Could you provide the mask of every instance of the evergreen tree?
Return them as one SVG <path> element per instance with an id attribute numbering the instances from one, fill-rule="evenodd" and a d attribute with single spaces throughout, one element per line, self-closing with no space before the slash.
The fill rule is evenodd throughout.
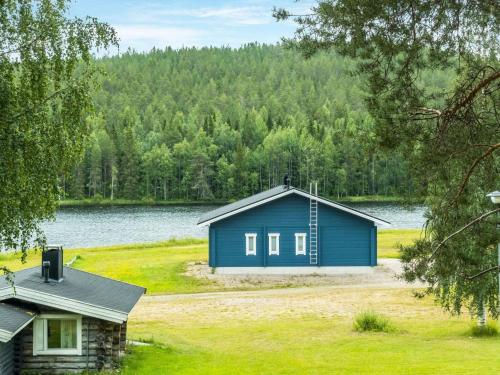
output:
<path id="1" fill-rule="evenodd" d="M 320 53 L 308 60 L 279 46 L 251 44 L 238 49 L 219 48 L 205 49 L 156 50 L 149 53 L 126 52 L 122 55 L 98 60 L 100 67 L 108 73 L 101 92 L 96 96 L 95 104 L 99 112 L 88 123 L 101 151 L 101 181 L 96 189 L 97 165 L 90 160 L 97 150 L 93 142 L 88 143 L 81 169 L 65 175 L 61 180 L 68 199 L 97 194 L 110 198 L 145 197 L 176 199 L 238 198 L 280 184 L 285 173 L 289 174 L 294 185 L 307 189 L 312 180 L 318 181 L 321 194 L 335 196 L 374 194 L 405 195 L 411 189 L 407 160 L 400 151 L 374 156 L 377 139 L 374 129 L 374 121 L 360 97 L 366 95 L 362 81 L 348 72 L 355 62 L 330 52 Z M 423 75 L 425 85 L 447 87 L 450 76 L 445 72 Z M 163 178 L 163 164 L 159 162 L 159 150 L 170 156 L 172 164 L 169 177 Z M 226 187 L 222 182 L 222 175 L 227 176 Z"/>
<path id="2" fill-rule="evenodd" d="M 404 276 L 408 281 L 421 280 L 428 286 L 427 292 L 435 295 L 445 309 L 458 314 L 465 305 L 473 313 L 482 314 L 487 308 L 494 317 L 500 315 L 497 245 L 500 235 L 494 224 L 493 215 L 500 211 L 492 208 L 485 194 L 500 187 L 499 165 L 498 114 L 500 71 L 498 33 L 499 28 L 498 3 L 479 1 L 435 1 L 387 0 L 374 2 L 319 0 L 308 15 L 295 17 L 283 9 L 275 10 L 275 17 L 281 20 L 293 17 L 299 26 L 294 38 L 284 41 L 288 47 L 296 48 L 308 58 L 320 51 L 331 49 L 355 61 L 358 76 L 365 81 L 367 109 L 374 120 L 378 144 L 404 156 L 412 167 L 403 172 L 406 162 L 396 164 L 388 160 L 390 174 L 378 180 L 387 182 L 384 188 L 404 187 L 407 193 L 426 195 L 428 208 L 426 230 L 422 239 L 402 249 Z M 365 144 L 362 159 L 353 154 L 346 159 L 348 190 L 352 192 L 354 180 L 366 192 L 368 171 L 362 169 L 368 148 Z M 357 125 L 356 116 L 350 116 L 347 123 L 350 133 Z M 409 170 L 418 183 L 416 192 L 409 183 Z M 431 74 L 437 78 L 432 86 L 425 82 Z M 377 175 L 376 166 L 372 160 L 372 175 Z M 456 76 L 455 82 L 439 79 Z"/>

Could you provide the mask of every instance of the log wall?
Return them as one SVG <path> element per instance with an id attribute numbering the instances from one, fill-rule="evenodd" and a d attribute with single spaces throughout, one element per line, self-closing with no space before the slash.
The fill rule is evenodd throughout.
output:
<path id="1" fill-rule="evenodd" d="M 14 345 L 12 341 L 8 341 L 10 342 L 4 343 L 0 342 L 0 375 L 12 375 L 14 372 Z"/>
<path id="2" fill-rule="evenodd" d="M 126 322 L 122 325 L 109 322 L 93 318 L 82 317 L 82 356 L 66 355 L 61 355 L 53 356 L 41 355 L 33 356 L 33 333 L 32 324 L 26 327 L 22 332 L 17 335 L 15 345 L 16 371 L 28 374 L 59 374 L 76 373 L 84 371 L 92 371 L 109 370 L 116 367 L 120 356 L 123 352 L 125 348 L 125 338 L 122 331 L 126 331 Z"/>

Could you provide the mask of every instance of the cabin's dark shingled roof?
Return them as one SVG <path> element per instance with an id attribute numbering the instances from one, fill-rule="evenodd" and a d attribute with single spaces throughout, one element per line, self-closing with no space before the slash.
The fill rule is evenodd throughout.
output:
<path id="1" fill-rule="evenodd" d="M 63 272 L 64 278 L 62 282 L 53 282 L 45 283 L 41 275 L 41 267 L 35 267 L 22 270 L 14 273 L 14 282 L 15 286 L 50 294 L 54 296 L 61 297 L 96 306 L 117 311 L 128 314 L 132 309 L 139 299 L 145 292 L 144 288 L 100 276 L 71 268 L 65 266 Z M 0 280 L 0 290 L 12 287 L 3 276 Z"/>
<path id="2" fill-rule="evenodd" d="M 286 191 L 287 187 L 284 185 L 280 185 L 276 187 L 251 196 L 208 212 L 202 215 L 198 220 L 198 224 L 201 224 L 205 222 L 234 211 L 247 206 L 272 197 L 280 194 Z M 365 213 L 348 206 L 330 200 L 325 198 L 321 197 L 321 199 L 328 201 L 336 205 L 344 207 L 350 210 L 354 211 L 372 218 L 378 220 L 385 222 L 389 224 L 389 222 L 371 215 Z M 305 191 L 290 186 L 289 189 L 294 190 L 300 191 L 304 193 L 309 194 Z"/>
<path id="3" fill-rule="evenodd" d="M 9 333 L 13 334 L 21 328 L 28 323 L 34 318 L 34 314 L 32 312 L 19 308 L 2 303 L 0 303 L 0 329 Z"/>
<path id="4" fill-rule="evenodd" d="M 202 215 L 198 221 L 198 224 L 205 222 L 239 209 L 244 207 L 258 202 L 267 199 L 284 192 L 286 189 L 285 185 L 281 185 L 276 187 L 256 194 L 246 198 L 242 199 L 230 204 L 220 207 L 214 210 L 208 212 Z"/>

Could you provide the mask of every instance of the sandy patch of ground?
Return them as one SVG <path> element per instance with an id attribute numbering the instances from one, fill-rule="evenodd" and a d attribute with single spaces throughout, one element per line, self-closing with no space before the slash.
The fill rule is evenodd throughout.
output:
<path id="1" fill-rule="evenodd" d="M 346 316 L 351 317 L 362 310 L 372 309 L 390 316 L 427 316 L 439 313 L 432 304 L 417 303 L 412 295 L 412 287 L 394 278 L 394 272 L 399 270 L 399 261 L 391 261 L 379 267 L 374 275 L 347 275 L 286 277 L 287 281 L 275 280 L 276 276 L 259 277 L 259 282 L 276 286 L 276 282 L 288 282 L 307 287 L 244 291 L 234 291 L 191 294 L 144 296 L 131 315 L 132 319 L 143 322 L 152 321 L 170 321 L 177 326 L 189 326 L 195 320 L 198 324 L 207 325 L 238 321 L 280 319 L 290 316 L 311 315 L 322 317 Z M 235 280 L 225 280 L 236 276 L 215 275 L 229 285 L 243 285 L 255 282 L 254 276 L 247 278 L 240 276 Z M 307 283 L 315 283 L 314 287 Z"/>
<path id="2" fill-rule="evenodd" d="M 398 280 L 396 276 L 400 273 L 401 269 L 399 261 L 395 259 L 379 259 L 379 266 L 374 268 L 374 272 L 370 272 L 365 274 L 350 274 L 348 273 L 336 275 L 233 275 L 215 274 L 206 263 L 196 262 L 189 263 L 185 275 L 188 276 L 217 283 L 226 289 L 265 289 L 289 287 L 289 288 L 323 286 L 332 286 L 375 285 L 391 287 L 405 287 L 404 283 Z"/>
<path id="3" fill-rule="evenodd" d="M 394 288 L 384 289 L 372 288 L 313 287 L 309 288 L 264 290 L 260 291 L 206 293 L 194 295 L 144 296 L 131 315 L 131 319 L 145 323 L 149 321 L 162 321 L 177 326 L 190 326 L 195 320 L 198 325 L 224 324 L 231 322 L 282 319 L 287 317 L 308 316 L 314 316 L 327 318 L 334 317 L 351 317 L 363 310 L 372 309 L 389 316 L 406 317 L 427 317 L 437 313 L 435 307 L 426 303 L 417 302 L 408 288 L 400 289 Z"/>

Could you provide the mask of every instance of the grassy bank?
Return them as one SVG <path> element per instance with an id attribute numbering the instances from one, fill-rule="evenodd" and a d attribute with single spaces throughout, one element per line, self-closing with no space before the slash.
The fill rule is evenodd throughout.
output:
<path id="1" fill-rule="evenodd" d="M 370 195 L 364 196 L 351 196 L 336 198 L 338 197 L 330 197 L 331 200 L 343 203 L 404 203 L 408 202 L 408 198 L 401 196 L 392 196 Z M 414 200 L 410 203 L 423 203 L 424 199 L 419 199 L 418 200 Z"/>
<path id="2" fill-rule="evenodd" d="M 109 277 L 128 282 L 145 286 L 150 294 L 163 293 L 191 293 L 221 290 L 221 287 L 208 281 L 186 276 L 184 273 L 189 262 L 206 262 L 208 255 L 207 241 L 203 239 L 183 239 L 155 243 L 122 245 L 116 246 L 65 250 L 65 263 L 76 257 L 78 258 L 73 267 L 100 274 Z M 400 243 L 407 244 L 419 235 L 419 230 L 388 230 L 378 232 L 378 249 L 380 258 L 389 257 L 398 258 L 398 247 Z M 18 254 L 0 255 L 0 265 L 6 265 L 9 269 L 14 270 L 40 265 L 40 253 L 30 253 L 25 264 L 20 263 Z"/>
<path id="3" fill-rule="evenodd" d="M 59 207 L 79 207 L 124 206 L 186 206 L 209 205 L 222 205 L 228 203 L 225 201 L 219 201 L 215 200 L 205 201 L 173 200 L 156 200 L 144 199 L 140 200 L 118 199 L 110 200 L 112 199 L 81 199 L 77 200 L 59 200 Z"/>
<path id="4" fill-rule="evenodd" d="M 377 238 L 378 258 L 399 258 L 399 245 L 408 245 L 420 237 L 421 233 L 421 229 L 389 229 L 385 230 L 379 230 Z"/>
<path id="5" fill-rule="evenodd" d="M 102 199 L 95 199 L 90 198 L 86 199 L 81 199 L 59 200 L 59 207 L 112 206 L 153 206 L 202 205 L 222 205 L 235 201 L 217 200 L 210 200 L 206 201 L 196 200 L 166 200 L 140 199 L 136 200 L 124 199 L 116 199 L 112 200 L 108 198 Z M 400 203 L 405 202 L 405 198 L 397 196 L 387 196 L 370 195 L 366 196 L 359 196 L 341 197 L 337 199 L 336 197 L 331 197 L 332 200 L 348 204 L 349 203 Z M 416 203 L 420 203 L 423 201 L 418 201 Z"/>

